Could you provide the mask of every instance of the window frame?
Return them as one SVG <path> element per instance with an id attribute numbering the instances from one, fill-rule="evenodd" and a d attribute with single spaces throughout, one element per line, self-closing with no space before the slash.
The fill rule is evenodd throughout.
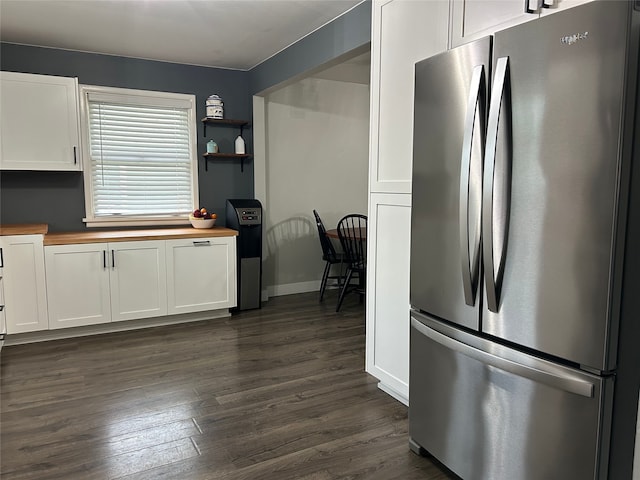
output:
<path id="1" fill-rule="evenodd" d="M 143 104 L 154 106 L 166 106 L 171 102 L 188 104 L 189 141 L 191 168 L 191 196 L 192 210 L 198 207 L 199 202 L 198 179 L 197 131 L 196 110 L 196 95 L 186 94 L 89 85 L 80 84 L 80 118 L 81 146 L 82 150 L 85 205 L 85 217 L 83 221 L 87 227 L 105 227 L 186 225 L 190 224 L 188 215 L 159 215 L 95 216 L 93 201 L 92 168 L 90 149 L 89 106 L 89 95 L 110 96 L 115 101 L 127 102 L 127 98 L 132 100 L 136 99 Z M 159 101 L 154 104 L 154 98 Z"/>

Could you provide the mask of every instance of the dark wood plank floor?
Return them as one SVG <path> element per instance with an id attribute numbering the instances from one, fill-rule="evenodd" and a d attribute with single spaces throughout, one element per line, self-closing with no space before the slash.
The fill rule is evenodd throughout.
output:
<path id="1" fill-rule="evenodd" d="M 0 472 L 3 480 L 24 479 L 276 479 L 328 480 L 333 479 L 443 479 L 454 478 L 429 459 L 416 456 L 408 450 L 407 408 L 378 389 L 374 378 L 364 372 L 364 309 L 355 296 L 347 297 L 340 313 L 335 313 L 335 292 L 329 292 L 323 304 L 317 303 L 317 293 L 273 298 L 260 310 L 242 312 L 231 317 L 202 322 L 3 348 L 1 361 Z"/>

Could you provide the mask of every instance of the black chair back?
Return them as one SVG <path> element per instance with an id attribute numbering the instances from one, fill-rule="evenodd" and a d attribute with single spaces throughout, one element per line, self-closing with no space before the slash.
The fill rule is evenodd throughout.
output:
<path id="1" fill-rule="evenodd" d="M 323 256 L 323 260 L 333 263 L 341 262 L 334 247 L 329 238 L 326 234 L 326 230 L 322 221 L 317 211 L 314 208 L 313 212 L 315 217 L 319 236 L 320 243 L 322 248 Z"/>
<path id="2" fill-rule="evenodd" d="M 367 216 L 359 214 L 350 214 L 345 216 L 338 222 L 337 229 L 339 238 L 348 264 L 352 270 L 364 274 L 366 271 L 366 248 Z"/>

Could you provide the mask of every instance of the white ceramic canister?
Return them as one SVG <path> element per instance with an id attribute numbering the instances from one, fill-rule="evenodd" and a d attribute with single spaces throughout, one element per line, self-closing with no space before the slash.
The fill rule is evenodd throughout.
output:
<path id="1" fill-rule="evenodd" d="M 213 118 L 220 119 L 224 118 L 224 110 L 223 103 L 220 97 L 214 94 L 209 96 L 206 101 L 206 114 L 207 118 Z"/>
<path id="2" fill-rule="evenodd" d="M 235 141 L 235 153 L 238 154 L 245 154 L 245 144 L 244 140 L 242 136 L 238 135 Z"/>

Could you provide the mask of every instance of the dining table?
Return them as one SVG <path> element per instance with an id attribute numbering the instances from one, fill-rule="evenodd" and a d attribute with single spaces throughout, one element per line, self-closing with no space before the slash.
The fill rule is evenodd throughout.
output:
<path id="1" fill-rule="evenodd" d="M 367 239 L 367 233 L 365 229 L 349 229 L 349 236 L 354 237 L 359 239 L 361 238 L 365 240 Z M 326 235 L 330 238 L 339 239 L 338 230 L 336 229 L 331 229 L 326 231 Z"/>
<path id="2" fill-rule="evenodd" d="M 365 283 L 366 273 L 366 246 L 364 251 L 362 250 L 367 239 L 367 232 L 366 228 L 347 228 L 342 231 L 349 237 L 348 243 L 352 243 L 352 248 L 361 252 L 363 258 L 355 264 L 351 264 L 348 268 L 348 272 L 352 270 L 357 273 L 358 286 L 353 289 L 363 297 L 366 290 Z M 338 228 L 326 230 L 326 236 L 332 239 L 339 239 Z M 346 281 L 341 287 L 341 292 L 336 310 L 338 312 L 348 285 Z M 349 266 L 350 260 L 345 256 L 345 261 Z M 361 247 L 355 247 L 357 243 Z"/>

